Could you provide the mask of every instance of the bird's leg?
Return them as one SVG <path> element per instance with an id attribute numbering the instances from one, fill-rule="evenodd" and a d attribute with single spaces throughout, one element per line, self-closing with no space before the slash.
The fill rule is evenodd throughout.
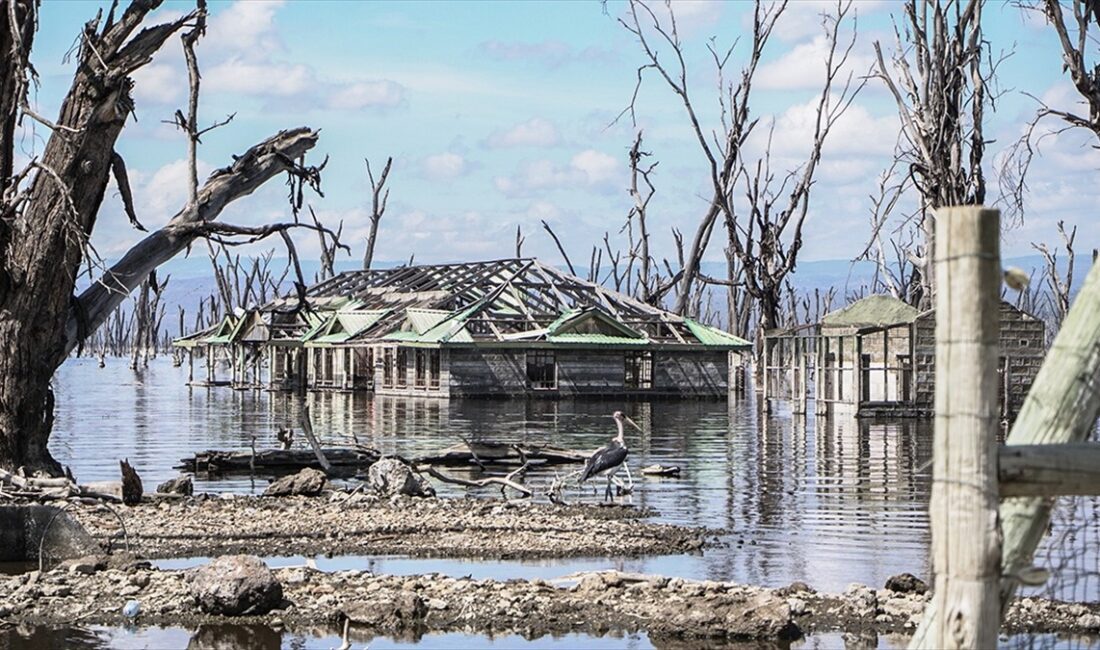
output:
<path id="1" fill-rule="evenodd" d="M 612 482 L 615 478 L 609 474 L 606 486 L 605 495 L 605 500 L 611 500 L 613 497 L 611 488 Z"/>

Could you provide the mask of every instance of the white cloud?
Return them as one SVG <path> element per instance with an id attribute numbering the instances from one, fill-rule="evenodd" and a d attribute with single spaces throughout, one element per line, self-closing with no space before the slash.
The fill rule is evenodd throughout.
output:
<path id="1" fill-rule="evenodd" d="M 528 219 L 540 222 L 544 220 L 550 222 L 556 220 L 561 214 L 560 209 L 552 203 L 542 200 L 531 202 L 525 214 Z"/>
<path id="2" fill-rule="evenodd" d="M 616 178 L 619 168 L 618 162 L 614 157 L 598 151 L 589 149 L 576 154 L 571 161 L 571 166 L 584 174 L 589 185 L 601 185 L 611 182 Z"/>
<path id="3" fill-rule="evenodd" d="M 617 161 L 612 156 L 590 149 L 578 153 L 571 158 L 569 165 L 561 165 L 545 159 L 526 162 L 521 165 L 517 173 L 507 177 L 499 176 L 494 179 L 494 187 L 507 197 L 518 197 L 531 196 L 545 192 L 564 189 L 586 188 L 602 192 L 609 192 L 615 190 L 621 175 L 621 170 Z"/>
<path id="4" fill-rule="evenodd" d="M 543 118 L 535 117 L 505 130 L 497 131 L 489 135 L 483 144 L 489 148 L 532 147 L 551 147 L 561 142 L 561 136 L 556 126 L 551 122 Z"/>
<path id="5" fill-rule="evenodd" d="M 888 156 L 893 154 L 900 127 L 896 114 L 891 111 L 880 117 L 872 114 L 861 104 L 853 103 L 832 127 L 824 146 L 825 154 L 830 157 L 847 154 Z M 777 156 L 798 158 L 807 155 L 812 142 L 816 118 L 817 98 L 805 103 L 793 105 L 776 118 L 774 132 L 772 136 L 772 153 Z M 751 138 L 753 150 L 761 152 L 767 137 L 767 125 L 760 123 Z"/>
<path id="6" fill-rule="evenodd" d="M 829 52 L 828 38 L 823 34 L 819 34 L 811 40 L 800 44 L 792 48 L 779 58 L 762 65 L 756 74 L 756 82 L 759 88 L 776 89 L 820 89 L 825 81 L 825 65 Z M 838 85 L 842 83 L 851 73 L 855 79 L 866 74 L 871 67 L 873 60 L 869 53 L 853 51 L 837 78 Z"/>
<path id="7" fill-rule="evenodd" d="M 721 17 L 724 3 L 717 0 L 676 0 L 669 4 L 675 17 L 678 31 L 682 34 L 689 34 L 704 30 L 717 24 Z"/>
<path id="8" fill-rule="evenodd" d="M 837 5 L 835 0 L 801 0 L 789 3 L 775 25 L 774 35 L 787 42 L 797 41 L 822 33 L 822 14 L 835 15 Z M 861 0 L 853 4 L 853 10 L 860 18 L 889 5 L 883 0 Z M 751 26 L 754 12 L 750 7 L 742 16 L 742 23 L 747 26 Z"/>
<path id="9" fill-rule="evenodd" d="M 452 152 L 446 152 L 426 157 L 422 162 L 422 174 L 430 180 L 445 181 L 453 180 L 463 175 L 469 171 L 469 165 L 463 156 Z"/>
<path id="10" fill-rule="evenodd" d="M 324 108 L 336 110 L 359 110 L 371 108 L 391 108 L 403 104 L 406 94 L 405 87 L 389 79 L 367 79 L 352 77 L 337 82 L 324 78 L 310 65 L 280 61 L 274 56 L 285 50 L 276 23 L 277 11 L 286 4 L 281 0 L 239 0 L 211 14 L 206 36 L 198 43 L 198 53 L 204 91 L 288 100 L 282 105 L 289 110 Z M 146 66 L 135 74 L 135 93 L 140 103 L 174 106 L 183 101 L 187 91 L 187 74 L 179 46 L 164 48 L 154 63 Z"/>
<path id="11" fill-rule="evenodd" d="M 326 104 L 329 108 L 339 110 L 355 110 L 367 108 L 394 107 L 403 103 L 405 95 L 404 89 L 401 85 L 389 80 L 375 80 L 340 86 L 327 98 Z"/>
<path id="12" fill-rule="evenodd" d="M 207 88 L 213 91 L 233 92 L 247 95 L 287 97 L 303 94 L 317 83 L 312 70 L 306 66 L 277 63 L 266 61 L 261 62 L 244 60 L 234 57 L 215 66 L 203 74 Z"/>
<path id="13" fill-rule="evenodd" d="M 236 57 L 216 65 L 203 75 L 206 85 L 210 91 L 233 93 L 259 97 L 274 97 L 294 100 L 291 104 L 313 107 L 318 105 L 335 110 L 359 110 L 369 108 L 390 108 L 403 104 L 405 97 L 405 87 L 390 80 L 376 80 L 333 83 L 320 80 L 312 68 L 299 64 L 289 64 L 272 61 L 254 61 Z"/>
<path id="14" fill-rule="evenodd" d="M 203 40 L 201 46 L 205 51 L 224 52 L 267 58 L 271 52 L 283 49 L 275 24 L 275 16 L 278 10 L 286 4 L 283 0 L 238 0 L 223 10 L 214 12 L 210 17 L 206 36 Z"/>
<path id="15" fill-rule="evenodd" d="M 181 71 L 175 66 L 162 63 L 151 63 L 141 68 L 133 74 L 135 99 L 138 107 L 146 102 L 156 104 L 174 104 L 182 101 L 186 94 L 187 88 L 185 77 L 181 77 Z"/>

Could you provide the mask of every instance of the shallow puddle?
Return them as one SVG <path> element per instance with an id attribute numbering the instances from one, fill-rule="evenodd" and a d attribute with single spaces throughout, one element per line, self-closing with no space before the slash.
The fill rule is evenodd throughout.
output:
<path id="1" fill-rule="evenodd" d="M 165 649 L 209 650 L 231 648 L 235 650 L 283 650 L 330 649 L 339 647 L 343 641 L 337 631 L 320 629 L 305 633 L 278 632 L 263 626 L 209 625 L 194 630 L 177 627 L 108 628 L 100 626 L 78 627 L 74 626 L 0 630 L 0 647 L 12 650 L 25 650 L 62 647 L 74 650 L 133 650 L 150 648 Z M 368 647 L 372 650 L 407 648 L 470 649 L 544 648 L 627 649 L 644 649 L 657 647 L 644 633 L 612 634 L 601 636 L 574 634 L 528 638 L 516 634 L 476 635 L 461 633 L 440 633 L 399 637 L 372 636 L 353 630 L 348 637 L 354 650 Z M 779 650 L 789 648 L 821 648 L 844 647 L 841 636 L 822 636 L 790 643 L 779 643 L 748 641 L 705 645 L 709 648 L 727 648 L 731 650 Z M 692 644 L 673 645 L 664 640 L 659 647 L 700 647 Z"/>
<path id="2" fill-rule="evenodd" d="M 671 567 L 675 572 L 666 574 L 691 579 L 706 580 L 706 567 L 703 556 L 661 556 L 642 558 L 584 558 L 541 560 L 462 560 L 379 555 L 381 556 L 320 556 L 309 558 L 302 556 L 264 557 L 264 561 L 272 568 L 312 565 L 318 570 L 328 572 L 354 570 L 389 575 L 413 575 L 440 574 L 455 578 L 468 577 L 478 580 L 489 579 L 500 581 L 513 579 L 553 581 L 575 573 L 610 570 L 637 573 L 661 573 L 660 569 Z M 204 564 L 211 559 L 202 556 L 176 559 L 164 559 L 153 561 L 158 568 L 168 570 L 186 569 Z"/>

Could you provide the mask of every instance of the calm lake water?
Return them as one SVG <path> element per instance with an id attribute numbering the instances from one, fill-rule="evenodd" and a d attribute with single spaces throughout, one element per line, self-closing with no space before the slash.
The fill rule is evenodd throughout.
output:
<path id="1" fill-rule="evenodd" d="M 854 581 L 880 587 L 890 575 L 908 571 L 927 579 L 929 535 L 926 511 L 930 490 L 931 422 L 916 420 L 871 424 L 850 419 L 799 417 L 784 411 L 761 417 L 752 397 L 727 402 L 500 401 L 375 398 L 365 395 L 314 393 L 303 398 L 260 391 L 186 387 L 186 370 L 159 358 L 142 371 L 130 371 L 126 360 L 108 360 L 105 369 L 92 359 L 67 361 L 55 380 L 57 411 L 51 450 L 81 481 L 118 480 L 118 458 L 129 458 L 149 486 L 177 475 L 179 459 L 205 449 L 248 449 L 253 436 L 257 448 L 276 446 L 276 429 L 297 424 L 302 406 L 308 403 L 322 441 L 336 443 L 354 433 L 361 443 L 408 456 L 437 451 L 465 438 L 506 442 L 546 443 L 583 450 L 595 449 L 615 434 L 610 412 L 622 410 L 643 426 L 644 433 L 627 432 L 636 483 L 630 502 L 657 510 L 656 520 L 719 529 L 722 545 L 699 554 L 634 559 L 589 558 L 527 562 L 480 562 L 376 556 L 317 559 L 320 569 L 356 568 L 398 574 L 434 572 L 492 578 L 554 578 L 581 570 L 616 569 L 775 586 L 802 579 L 820 590 L 839 591 Z M 1084 601 L 1100 600 L 1100 502 L 1088 498 L 1058 509 L 1051 540 L 1039 554 L 1042 564 L 1055 570 L 1055 579 L 1034 593 Z M 419 642 L 430 647 L 652 647 L 645 635 L 527 639 L 447 634 L 415 639 L 372 639 L 371 648 L 405 647 Z M 83 636 L 86 648 L 186 646 L 197 632 L 189 630 L 72 628 L 56 633 Z M 268 484 L 264 477 L 197 478 L 197 492 L 259 492 Z M 330 630 L 310 637 L 269 633 L 258 647 L 310 648 L 339 646 Z M 1097 638 L 1015 637 L 1001 641 L 1009 647 L 1097 647 Z M 637 470 L 649 464 L 677 465 L 684 471 L 679 479 L 640 477 Z M 824 635 L 797 642 L 795 648 L 845 647 L 844 637 Z M 454 486 L 438 486 L 442 494 L 499 497 L 498 490 L 470 491 Z M 540 470 L 527 477 L 533 488 L 553 480 L 553 470 Z M 29 647 L 10 633 L 0 633 L 0 646 Z M 903 647 L 906 640 L 879 637 L 869 645 Z M 573 490 L 566 498 L 597 502 L 603 497 Z M 269 558 L 274 565 L 301 564 L 306 558 Z M 163 561 L 164 568 L 179 568 L 199 559 Z"/>
<path id="2" fill-rule="evenodd" d="M 615 434 L 610 412 L 621 408 L 646 430 L 626 436 L 637 483 L 631 502 L 656 509 L 660 521 L 720 528 L 729 547 L 709 550 L 702 555 L 617 561 L 623 569 L 777 586 L 803 579 L 819 589 L 842 590 L 852 581 L 881 586 L 888 576 L 905 571 L 927 575 L 929 469 L 918 472 L 930 458 L 930 424 L 916 421 L 885 425 L 776 415 L 761 418 L 751 399 L 723 402 L 488 401 L 375 398 L 365 395 L 318 393 L 307 396 L 317 432 L 334 440 L 353 431 L 360 441 L 386 452 L 415 456 L 457 443 L 460 437 L 508 442 L 550 443 L 575 449 L 594 449 Z M 102 370 L 94 360 L 69 360 L 56 378 L 57 412 L 51 450 L 82 481 L 118 479 L 117 459 L 128 457 L 150 486 L 176 475 L 178 459 L 204 449 L 247 449 L 253 435 L 258 448 L 276 445 L 275 430 L 298 422 L 302 398 L 264 392 L 185 387 L 186 370 L 159 359 L 142 371 L 130 371 L 125 360 L 109 360 Z M 196 491 L 261 491 L 267 480 L 238 477 L 209 480 L 197 476 Z M 637 469 L 655 463 L 682 467 L 680 479 L 640 477 Z M 529 476 L 531 484 L 552 480 L 552 471 Z M 572 492 L 568 498 L 598 501 L 603 497 Z M 458 494 L 464 489 L 448 485 L 447 493 Z M 574 569 L 562 560 L 562 575 Z"/>

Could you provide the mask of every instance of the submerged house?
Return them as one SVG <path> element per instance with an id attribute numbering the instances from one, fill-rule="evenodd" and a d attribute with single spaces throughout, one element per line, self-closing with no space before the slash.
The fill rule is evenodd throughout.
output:
<path id="1" fill-rule="evenodd" d="M 203 352 L 208 364 L 205 383 L 287 390 L 369 390 L 378 394 L 450 397 L 541 396 L 726 397 L 731 375 L 752 344 L 728 333 L 666 311 L 528 258 L 454 264 L 422 265 L 343 273 L 307 289 L 302 306 L 296 298 L 282 298 L 249 313 L 232 316 L 215 328 L 178 339 L 174 344 L 191 352 L 192 382 L 195 352 Z M 218 358 L 228 361 L 233 374 L 229 380 L 216 378 Z"/>
<path id="2" fill-rule="evenodd" d="M 931 416 L 934 406 L 935 380 L 935 310 L 922 312 L 891 296 L 873 295 L 824 316 L 818 324 L 765 333 L 764 342 L 765 366 L 764 399 L 790 398 L 795 412 L 805 412 L 811 371 L 813 375 L 813 396 L 817 414 L 843 412 L 865 417 L 884 416 Z M 1002 301 L 999 376 L 1001 416 L 1012 419 L 1019 410 L 1042 363 L 1045 346 L 1045 325 L 1040 319 Z"/>

